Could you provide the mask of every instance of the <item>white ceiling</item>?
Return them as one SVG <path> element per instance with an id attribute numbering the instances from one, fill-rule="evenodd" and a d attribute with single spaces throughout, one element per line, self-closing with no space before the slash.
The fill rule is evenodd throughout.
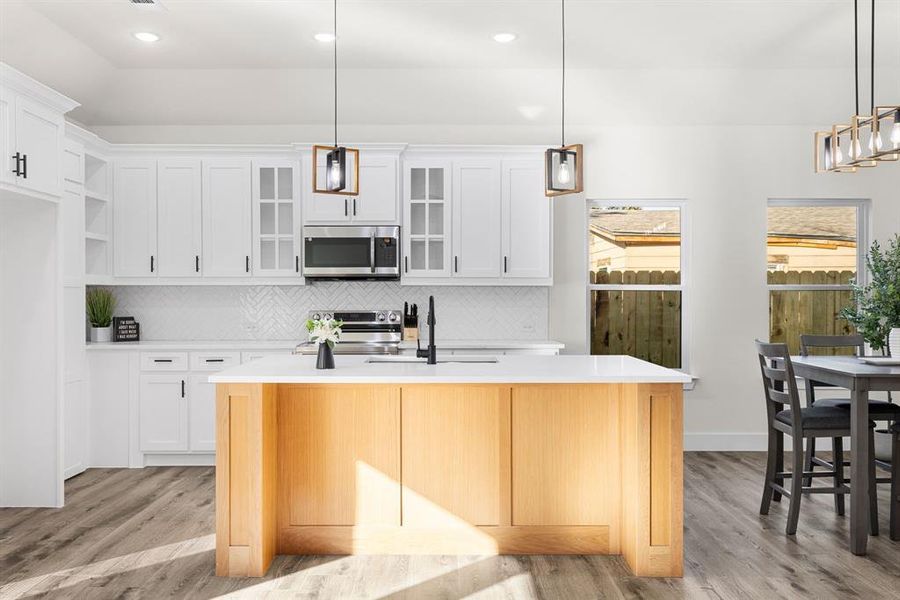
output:
<path id="1" fill-rule="evenodd" d="M 314 41 L 313 34 L 332 29 L 330 0 L 162 0 L 162 10 L 140 9 L 126 0 L 0 0 L 0 59 L 82 102 L 72 116 L 89 125 L 175 125 L 325 123 L 331 119 L 331 45 Z M 627 118 L 635 122 L 785 123 L 808 122 L 851 107 L 846 85 L 852 82 L 852 0 L 567 0 L 570 121 L 595 124 Z M 559 119 L 559 0 L 338 0 L 342 120 L 348 123 L 554 125 Z M 877 0 L 879 91 L 897 96 L 882 101 L 900 102 L 900 0 Z M 138 42 L 132 33 L 151 30 L 163 38 L 154 45 Z M 508 30 L 520 36 L 511 44 L 496 44 L 491 35 Z M 862 28 L 863 58 L 868 58 L 866 25 Z M 861 0 L 863 24 L 868 20 L 868 1 Z"/>
<path id="2" fill-rule="evenodd" d="M 851 66 L 851 0 L 630 0 L 624 1 L 568 0 L 568 53 L 572 68 L 746 67 L 771 68 Z M 332 3 L 327 0 L 161 0 L 161 10 L 142 9 L 126 0 L 28 0 L 23 2 L 87 45 L 116 68 L 323 68 L 331 66 L 331 46 L 313 40 L 314 33 L 332 31 Z M 560 35 L 560 1 L 554 0 L 338 0 L 340 65 L 353 68 L 546 68 L 559 65 Z M 900 35 L 900 8 L 899 0 L 878 0 L 883 61 L 900 64 Z M 163 38 L 158 44 L 139 44 L 131 35 L 137 31 L 153 31 Z M 505 46 L 491 40 L 496 32 L 515 32 L 520 38 Z"/>

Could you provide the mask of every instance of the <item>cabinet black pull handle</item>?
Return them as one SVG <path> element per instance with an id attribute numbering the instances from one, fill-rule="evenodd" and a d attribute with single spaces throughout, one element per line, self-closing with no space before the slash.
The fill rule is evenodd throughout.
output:
<path id="1" fill-rule="evenodd" d="M 345 217 L 348 216 L 348 201 L 345 197 Z"/>
<path id="2" fill-rule="evenodd" d="M 199 255 L 195 255 L 195 272 L 198 272 L 199 274 Z"/>
<path id="3" fill-rule="evenodd" d="M 155 269 L 155 265 L 154 256 L 151 255 L 150 260 L 150 269 L 151 273 L 153 273 Z"/>
<path id="4" fill-rule="evenodd" d="M 409 264 L 409 257 L 407 256 L 404 257 L 405 265 L 405 272 L 408 273 L 409 269 L 408 262 Z"/>
<path id="5" fill-rule="evenodd" d="M 506 256 L 504 256 L 504 273 L 508 272 L 507 271 L 508 257 Z"/>
<path id="6" fill-rule="evenodd" d="M 357 214 L 357 199 L 355 198 L 353 198 L 353 216 L 356 216 Z"/>
<path id="7" fill-rule="evenodd" d="M 171 359 L 154 359 L 154 362 L 157 363 L 171 363 L 174 361 Z"/>
<path id="8" fill-rule="evenodd" d="M 15 159 L 16 163 L 15 169 L 11 170 L 17 177 L 21 175 L 20 166 L 21 159 L 21 155 L 18 151 L 16 154 L 10 157 Z"/>
<path id="9" fill-rule="evenodd" d="M 181 380 L 181 397 L 184 398 L 185 396 L 185 381 L 183 380 Z"/>
<path id="10" fill-rule="evenodd" d="M 208 358 L 210 359 L 205 359 L 205 362 L 210 363 L 222 363 L 224 362 L 224 358 Z"/>
<path id="11" fill-rule="evenodd" d="M 27 154 L 22 154 L 22 161 L 21 174 L 23 178 L 27 179 Z"/>
<path id="12" fill-rule="evenodd" d="M 456 256 L 454 256 L 454 272 L 457 272 L 458 274 L 458 257 Z"/>
<path id="13" fill-rule="evenodd" d="M 296 255 L 295 258 L 295 272 L 299 273 L 299 255 Z"/>
<path id="14" fill-rule="evenodd" d="M 249 256 L 250 255 L 245 256 L 245 272 L 249 273 L 250 269 Z"/>

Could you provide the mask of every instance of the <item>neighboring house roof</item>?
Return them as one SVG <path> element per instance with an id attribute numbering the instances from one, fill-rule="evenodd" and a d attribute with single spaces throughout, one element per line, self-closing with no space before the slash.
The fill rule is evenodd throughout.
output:
<path id="1" fill-rule="evenodd" d="M 856 245 L 856 216 L 854 207 L 819 207 L 809 210 L 798 210 L 794 207 L 770 207 L 768 213 L 769 235 L 769 244 L 794 245 Z M 607 210 L 594 208 L 591 212 L 590 227 L 592 233 L 617 244 L 642 243 L 667 244 L 678 243 L 680 235 L 680 215 L 678 210 Z"/>

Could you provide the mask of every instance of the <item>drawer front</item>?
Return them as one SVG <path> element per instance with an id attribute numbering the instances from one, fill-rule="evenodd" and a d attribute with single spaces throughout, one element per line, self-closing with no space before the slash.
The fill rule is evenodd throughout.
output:
<path id="1" fill-rule="evenodd" d="M 186 371 L 188 368 L 188 356 L 186 352 L 142 352 L 140 362 L 142 371 Z"/>
<path id="2" fill-rule="evenodd" d="M 241 356 L 240 352 L 225 351 L 227 352 L 190 352 L 190 367 L 192 371 L 218 371 L 233 366 L 239 365 L 241 361 Z"/>

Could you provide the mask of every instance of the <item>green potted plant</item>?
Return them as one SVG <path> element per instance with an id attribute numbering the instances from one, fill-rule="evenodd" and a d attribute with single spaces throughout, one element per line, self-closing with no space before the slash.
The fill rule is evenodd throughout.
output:
<path id="1" fill-rule="evenodd" d="M 900 345 L 900 234 L 896 234 L 888 243 L 888 247 L 883 251 L 879 242 L 874 241 L 866 257 L 866 266 L 870 276 L 870 282 L 863 286 L 853 283 L 852 288 L 853 304 L 843 309 L 839 315 L 853 325 L 873 350 L 886 354 L 891 354 L 892 345 L 895 354 Z"/>
<path id="2" fill-rule="evenodd" d="M 103 288 L 93 288 L 87 291 L 86 302 L 86 310 L 88 319 L 91 325 L 90 336 L 90 342 L 112 342 L 112 322 L 115 305 L 115 298 L 110 290 Z"/>

